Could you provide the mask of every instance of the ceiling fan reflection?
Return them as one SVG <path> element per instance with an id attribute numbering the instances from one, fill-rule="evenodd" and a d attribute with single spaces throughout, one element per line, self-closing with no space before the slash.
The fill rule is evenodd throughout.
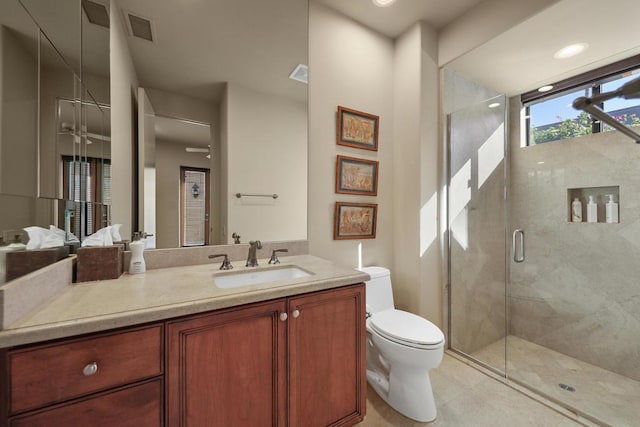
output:
<path id="1" fill-rule="evenodd" d="M 207 148 L 199 147 L 185 147 L 185 151 L 191 153 L 206 153 L 206 158 L 209 159 L 211 158 L 210 145 L 207 145 Z"/>

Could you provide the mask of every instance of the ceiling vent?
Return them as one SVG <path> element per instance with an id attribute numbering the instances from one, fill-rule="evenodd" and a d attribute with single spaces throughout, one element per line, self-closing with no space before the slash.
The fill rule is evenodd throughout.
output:
<path id="1" fill-rule="evenodd" d="M 306 84 L 308 83 L 308 66 L 303 64 L 298 64 L 292 72 L 290 73 L 289 78 Z"/>
<path id="2" fill-rule="evenodd" d="M 148 19 L 135 15 L 131 13 L 127 12 L 127 22 L 129 30 L 131 35 L 154 43 L 154 34 L 152 22 Z"/>
<path id="3" fill-rule="evenodd" d="M 81 4 L 85 14 L 89 22 L 93 24 L 108 28 L 110 27 L 110 23 L 108 10 L 105 4 L 89 0 L 82 0 Z"/>

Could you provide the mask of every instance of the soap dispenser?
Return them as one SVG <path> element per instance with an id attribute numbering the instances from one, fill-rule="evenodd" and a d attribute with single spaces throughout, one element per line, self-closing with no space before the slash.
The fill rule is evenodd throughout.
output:
<path id="1" fill-rule="evenodd" d="M 572 202 L 571 215 L 572 222 L 582 222 L 582 204 L 580 200 L 576 197 Z"/>
<path id="2" fill-rule="evenodd" d="M 607 194 L 609 199 L 606 204 L 606 223 L 619 223 L 618 210 L 618 203 L 614 202 L 614 194 Z"/>
<path id="3" fill-rule="evenodd" d="M 144 273 L 146 270 L 146 266 L 143 254 L 144 252 L 146 242 L 142 238 L 140 232 L 134 232 L 131 244 L 129 244 L 132 254 L 129 266 L 129 274 L 135 274 Z"/>
<path id="4" fill-rule="evenodd" d="M 597 205 L 595 201 L 594 200 L 593 195 L 589 195 L 589 199 L 587 205 L 587 222 L 590 223 L 597 223 Z"/>

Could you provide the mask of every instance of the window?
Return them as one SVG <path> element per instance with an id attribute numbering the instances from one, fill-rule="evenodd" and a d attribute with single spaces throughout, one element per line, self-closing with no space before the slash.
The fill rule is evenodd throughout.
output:
<path id="1" fill-rule="evenodd" d="M 573 101 L 579 97 L 591 97 L 598 94 L 616 90 L 624 84 L 640 76 L 640 55 L 633 57 L 554 84 L 555 90 L 545 93 L 534 91 L 522 95 L 521 99 L 525 108 L 527 145 L 534 145 L 601 132 L 612 130 L 610 126 L 593 119 L 588 113 L 573 108 Z M 640 125 L 640 99 L 631 99 L 615 98 L 598 105 L 607 113 L 625 125 Z"/>
<path id="2" fill-rule="evenodd" d="M 111 167 L 109 159 L 85 158 L 81 161 L 69 156 L 63 156 L 63 198 L 69 202 L 60 205 L 60 218 L 64 218 L 64 210 L 70 211 L 71 219 L 70 224 L 72 233 L 81 239 L 110 224 L 111 186 Z"/>

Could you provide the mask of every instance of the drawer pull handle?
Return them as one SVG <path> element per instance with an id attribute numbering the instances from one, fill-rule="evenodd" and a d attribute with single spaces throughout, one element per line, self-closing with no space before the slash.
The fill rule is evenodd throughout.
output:
<path id="1" fill-rule="evenodd" d="M 288 317 L 287 313 L 283 312 L 279 315 L 281 321 L 286 321 Z"/>
<path id="2" fill-rule="evenodd" d="M 295 309 L 292 313 L 292 315 L 294 318 L 298 318 L 300 314 L 300 311 L 297 309 Z"/>
<path id="3" fill-rule="evenodd" d="M 85 376 L 91 376 L 95 374 L 97 372 L 98 368 L 97 362 L 93 362 L 91 363 L 86 365 L 83 369 L 83 371 L 82 371 Z"/>

